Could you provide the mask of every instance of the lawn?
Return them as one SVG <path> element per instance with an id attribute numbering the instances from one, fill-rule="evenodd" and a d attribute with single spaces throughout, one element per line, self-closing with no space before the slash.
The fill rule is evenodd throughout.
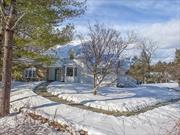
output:
<path id="1" fill-rule="evenodd" d="M 25 110 L 32 112 L 37 115 L 41 116 L 52 122 L 57 123 L 61 125 L 66 125 L 70 129 L 75 132 L 83 131 L 88 132 L 89 135 L 148 135 L 163 134 L 163 135 L 167 134 L 171 132 L 176 132 L 176 126 L 180 119 L 179 112 L 180 114 L 180 102 L 171 103 L 167 105 L 155 108 L 151 110 L 145 112 L 130 116 L 118 116 L 108 115 L 74 107 L 61 103 L 54 102 L 48 99 L 38 95 L 32 91 L 37 85 L 42 82 L 31 82 L 29 83 L 13 82 L 11 97 L 11 115 L 0 119 L 0 127 L 4 126 L 4 122 L 9 121 L 12 125 L 14 120 L 8 119 L 15 114 L 14 110 L 18 110 L 23 107 L 27 107 Z M 95 98 L 99 96 L 111 98 L 114 93 L 114 96 L 118 93 L 118 89 L 114 88 L 110 93 L 105 90 L 105 92 L 99 91 L 97 96 L 93 96 L 91 91 L 89 91 L 89 96 Z M 122 91 L 126 89 L 119 89 L 119 95 L 123 94 L 125 95 L 121 97 L 129 96 L 125 99 L 127 100 L 132 97 L 132 93 L 136 94 L 138 89 L 144 91 L 144 87 L 140 88 L 136 88 L 135 90 L 131 89 L 128 91 Z M 77 92 L 83 93 L 87 96 L 88 90 L 81 92 L 82 88 L 87 88 L 85 84 L 82 86 L 78 85 L 78 88 L 74 87 L 74 83 L 73 85 L 68 84 L 74 91 L 68 91 L 70 95 L 76 95 Z M 178 97 L 178 94 L 172 91 L 165 89 L 160 89 L 159 94 L 163 94 L 167 98 L 173 96 Z M 56 87 L 57 91 L 60 88 L 59 83 L 52 83 L 49 87 Z M 50 127 L 46 127 L 49 125 L 39 125 L 42 127 L 48 128 L 48 131 L 52 132 L 51 131 Z M 151 92 L 151 97 L 157 93 L 152 91 Z M 75 91 L 73 87 L 80 90 L 75 93 Z M 57 131 L 57 133 L 63 133 L 58 131 Z M 146 98 L 150 98 L 147 95 Z M 53 131 L 56 130 L 54 127 Z M 177 128 L 178 132 L 180 130 Z M 162 91 L 166 91 L 165 93 Z M 120 99 L 117 100 L 120 101 Z M 170 95 L 165 95 L 166 94 Z"/>
<path id="2" fill-rule="evenodd" d="M 47 91 L 54 95 L 58 96 L 60 98 L 71 102 L 83 104 L 83 105 L 99 109 L 117 112 L 134 112 L 162 103 L 170 101 L 179 99 L 180 97 L 180 93 L 173 90 L 172 89 L 155 87 L 145 87 L 147 86 L 142 87 L 132 88 L 125 88 L 107 87 L 99 88 L 96 96 L 95 97 L 92 93 L 92 86 L 89 84 L 72 83 L 70 84 L 57 82 L 53 82 L 48 86 Z"/>

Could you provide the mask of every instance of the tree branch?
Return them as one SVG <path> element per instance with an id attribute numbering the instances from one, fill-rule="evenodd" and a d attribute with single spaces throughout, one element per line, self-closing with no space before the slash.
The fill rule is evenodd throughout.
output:
<path id="1" fill-rule="evenodd" d="M 2 16 L 5 20 L 5 15 L 4 6 L 3 8 L 4 1 L 2 0 L 0 0 L 0 10 L 2 14 Z"/>
<path id="2" fill-rule="evenodd" d="M 13 26 L 12 26 L 11 30 L 14 30 L 16 27 L 19 21 L 24 17 L 26 13 L 23 13 L 17 20 Z"/>

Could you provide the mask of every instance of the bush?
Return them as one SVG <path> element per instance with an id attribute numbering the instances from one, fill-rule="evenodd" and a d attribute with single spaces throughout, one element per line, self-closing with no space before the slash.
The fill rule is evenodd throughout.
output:
<path id="1" fill-rule="evenodd" d="M 52 132 L 50 128 L 49 128 L 45 125 L 39 123 L 28 116 L 28 114 L 24 113 L 26 114 L 20 114 L 13 116 L 8 116 L 1 119 L 4 119 L 4 122 L 1 121 L 0 124 L 0 135 L 48 135 Z"/>

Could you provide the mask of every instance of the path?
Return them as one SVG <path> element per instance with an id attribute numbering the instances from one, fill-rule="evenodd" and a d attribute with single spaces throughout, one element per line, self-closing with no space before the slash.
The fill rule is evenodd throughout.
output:
<path id="1" fill-rule="evenodd" d="M 64 104 L 69 105 L 73 107 L 75 107 L 85 110 L 94 112 L 98 113 L 102 113 L 104 114 L 116 116 L 116 117 L 121 116 L 130 116 L 137 115 L 141 113 L 148 112 L 146 111 L 152 110 L 159 107 L 168 105 L 180 101 L 180 98 L 174 99 L 161 103 L 159 103 L 155 105 L 150 106 L 140 110 L 132 112 L 121 112 L 109 111 L 100 109 L 87 106 L 84 105 L 79 103 L 79 104 L 72 102 L 66 100 L 58 97 L 58 96 L 50 94 L 52 93 L 47 92 L 47 86 L 50 84 L 46 82 L 38 86 L 34 89 L 34 92 L 39 95 L 52 101 Z"/>
<path id="2" fill-rule="evenodd" d="M 30 105 L 33 110 L 37 113 L 41 115 L 50 119 L 53 119 L 60 123 L 65 123 L 76 129 L 83 129 L 88 132 L 89 135 L 121 135 L 125 134 L 130 135 L 147 135 L 159 134 L 159 132 L 164 133 L 162 132 L 167 132 L 166 129 L 170 129 L 174 126 L 175 120 L 180 119 L 179 112 L 180 114 L 180 102 L 175 103 L 170 105 L 163 106 L 146 112 L 138 115 L 126 117 L 125 116 L 117 117 L 85 110 L 60 103 L 54 102 L 49 100 L 34 93 L 31 88 L 27 89 L 22 88 L 27 86 L 25 85 L 18 88 L 18 90 L 11 92 L 11 104 L 13 107 L 18 109 L 26 104 Z"/>

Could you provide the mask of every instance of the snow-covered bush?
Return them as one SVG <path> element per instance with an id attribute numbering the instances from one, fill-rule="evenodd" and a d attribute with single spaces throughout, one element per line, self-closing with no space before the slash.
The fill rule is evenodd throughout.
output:
<path id="1" fill-rule="evenodd" d="M 15 116 L 8 116 L 3 118 L 1 118 L 5 120 L 2 122 L 0 122 L 0 134 L 3 135 L 47 135 L 51 133 L 51 129 L 47 127 L 47 125 L 42 124 L 37 121 L 33 120 L 32 118 L 27 115 L 29 114 L 15 114 Z"/>

